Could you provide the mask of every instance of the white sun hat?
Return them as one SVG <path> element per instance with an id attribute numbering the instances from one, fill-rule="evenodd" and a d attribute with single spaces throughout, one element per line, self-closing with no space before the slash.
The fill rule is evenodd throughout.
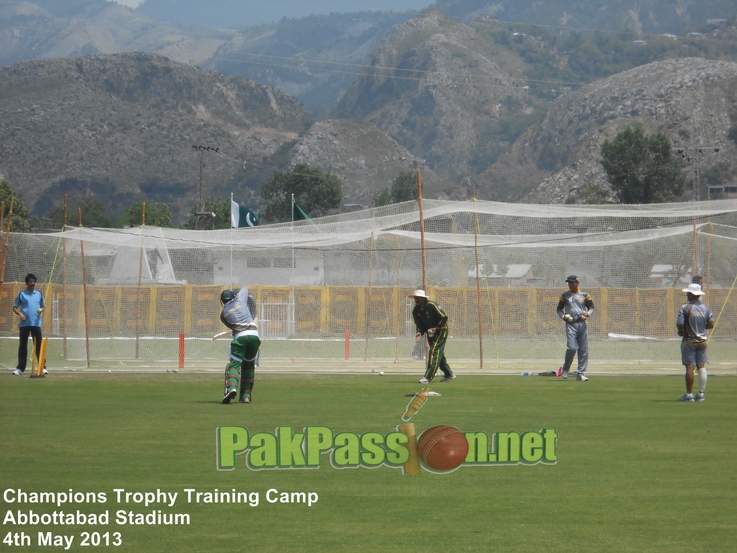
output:
<path id="1" fill-rule="evenodd" d="M 419 289 L 414 291 L 414 293 L 410 295 L 410 297 L 414 297 L 417 298 L 417 297 L 429 299 L 424 290 Z"/>
<path id="2" fill-rule="evenodd" d="M 693 283 L 686 288 L 682 290 L 684 292 L 699 296 L 704 295 L 706 294 L 702 291 L 701 285 Z"/>

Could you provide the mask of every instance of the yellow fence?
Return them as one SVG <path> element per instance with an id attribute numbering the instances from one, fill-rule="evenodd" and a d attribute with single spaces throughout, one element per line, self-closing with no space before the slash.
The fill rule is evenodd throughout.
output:
<path id="1" fill-rule="evenodd" d="M 92 336 L 175 336 L 182 332 L 188 336 L 211 336 L 221 330 L 219 296 L 223 286 L 87 286 L 41 285 L 37 287 L 45 294 L 47 308 L 43 316 L 46 335 L 52 334 L 52 327 L 69 336 L 83 336 L 86 328 Z M 342 335 L 349 330 L 353 336 L 403 336 L 414 332 L 408 312 L 414 302 L 406 297 L 413 291 L 407 288 L 355 287 L 279 287 L 255 286 L 250 289 L 259 306 L 288 305 L 290 316 L 269 321 L 269 329 L 275 333 L 300 337 Z M 428 294 L 444 308 L 449 316 L 452 333 L 457 336 L 478 336 L 479 309 L 485 335 L 529 337 L 543 336 L 560 330 L 556 307 L 562 289 L 522 288 L 483 288 L 479 298 L 475 288 L 467 287 L 429 288 Z M 659 337 L 674 337 L 678 307 L 685 302 L 685 295 L 678 289 L 629 289 L 596 288 L 587 290 L 594 300 L 596 311 L 589 324 L 590 335 L 606 336 L 610 333 Z M 737 298 L 727 289 L 710 289 L 705 299 L 719 319 L 720 338 L 737 338 Z M 0 333 L 14 333 L 18 320 L 12 313 L 13 299 L 25 286 L 21 283 L 5 283 L 0 291 Z"/>

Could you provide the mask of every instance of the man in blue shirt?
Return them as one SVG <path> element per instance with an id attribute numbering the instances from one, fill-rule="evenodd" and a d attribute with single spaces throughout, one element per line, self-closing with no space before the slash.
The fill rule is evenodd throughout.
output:
<path id="1" fill-rule="evenodd" d="M 687 295 L 688 302 L 682 305 L 677 316 L 677 334 L 682 337 L 681 348 L 682 363 L 686 369 L 686 393 L 678 400 L 683 402 L 705 401 L 705 388 L 707 380 L 707 374 L 705 366 L 708 361 L 707 350 L 708 335 L 706 331 L 715 327 L 715 318 L 711 309 L 700 300 L 704 293 L 699 284 L 693 283 L 683 290 Z M 698 393 L 694 397 L 693 390 L 695 375 L 695 369 L 698 369 Z"/>
<path id="2" fill-rule="evenodd" d="M 18 352 L 18 365 L 13 375 L 22 375 L 26 368 L 28 353 L 27 347 L 29 335 L 33 336 L 35 343 L 36 357 L 39 358 L 40 354 L 42 337 L 41 324 L 41 315 L 46 307 L 42 293 L 35 289 L 37 279 L 34 274 L 30 273 L 25 277 L 26 289 L 21 291 L 16 298 L 13 305 L 13 312 L 19 316 L 20 342 Z M 44 366 L 43 375 L 49 374 Z"/>

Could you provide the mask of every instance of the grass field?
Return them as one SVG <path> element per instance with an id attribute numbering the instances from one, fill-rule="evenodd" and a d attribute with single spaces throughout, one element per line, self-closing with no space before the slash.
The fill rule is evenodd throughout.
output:
<path id="1" fill-rule="evenodd" d="M 179 339 L 175 337 L 165 339 L 154 337 L 141 337 L 136 357 L 136 338 L 91 338 L 90 343 L 90 366 L 94 369 L 148 368 L 177 367 L 179 360 Z M 595 337 L 590 340 L 591 363 L 604 363 L 604 372 L 618 363 L 637 363 L 673 367 L 681 371 L 679 341 L 678 337 L 668 340 L 632 340 Z M 310 339 L 264 340 L 261 347 L 263 369 L 275 370 L 308 360 L 308 363 L 337 368 L 345 365 L 345 338 L 323 337 Z M 544 360 L 549 366 L 540 370 L 558 369 L 565 349 L 565 334 L 557 334 L 535 339 L 521 338 L 485 339 L 483 346 L 485 367 L 491 367 L 500 362 L 509 365 L 508 360 L 518 360 L 524 367 Z M 355 338 L 350 341 L 349 356 L 351 362 L 384 362 L 389 361 L 410 362 L 415 339 L 385 337 L 368 339 Z M 184 355 L 185 368 L 221 368 L 228 346 L 228 339 L 190 338 L 185 340 Z M 47 363 L 50 368 L 70 368 L 82 369 L 86 367 L 86 343 L 84 338 L 67 339 L 65 359 L 62 337 L 51 337 L 48 343 Z M 448 342 L 446 353 L 452 364 L 460 363 L 469 367 L 478 366 L 479 352 L 478 338 L 453 338 Z M 712 370 L 727 364 L 732 374 L 737 375 L 737 340 L 710 340 L 709 355 Z M 17 360 L 18 337 L 14 334 L 0 338 L 0 366 L 15 367 Z"/>
<path id="2" fill-rule="evenodd" d="M 334 551 L 674 552 L 733 552 L 737 541 L 737 403 L 737 377 L 715 376 L 709 379 L 705 403 L 680 403 L 675 400 L 684 392 L 682 376 L 593 376 L 587 384 L 553 378 L 510 376 L 462 376 L 450 383 L 432 385 L 442 396 L 431 398 L 412 420 L 420 432 L 439 423 L 482 432 L 558 430 L 556 465 L 462 467 L 448 474 L 403 475 L 399 468 L 333 469 L 326 455 L 318 470 L 250 470 L 241 456 L 235 471 L 217 471 L 215 435 L 217 426 L 244 426 L 251 432 L 274 432 L 278 426 L 327 426 L 337 431 L 386 433 L 395 430 L 411 394 L 419 390 L 418 376 L 258 374 L 253 404 L 220 405 L 222 386 L 220 374 L 161 373 L 157 374 L 55 373 L 41 380 L 0 374 L 0 463 L 2 467 L 3 519 L 2 539 L 24 532 L 31 541 L 31 548 L 0 543 L 2 551 L 64 550 L 59 547 L 36 547 L 38 532 L 76 536 L 71 551 L 102 549 L 137 552 Z M 108 526 L 14 525 L 6 517 L 19 511 L 111 513 Z M 66 492 L 105 492 L 107 503 L 62 505 L 9 503 L 17 492 Z M 187 503 L 184 489 L 206 492 L 233 490 L 259 493 L 259 506 Z M 119 510 L 145 514 L 155 510 L 190 514 L 190 525 L 118 525 L 114 515 Z M 114 491 L 179 493 L 175 506 L 117 503 Z M 121 533 L 121 546 L 80 547 L 82 532 Z M 267 491 L 318 493 L 317 504 L 267 502 Z"/>

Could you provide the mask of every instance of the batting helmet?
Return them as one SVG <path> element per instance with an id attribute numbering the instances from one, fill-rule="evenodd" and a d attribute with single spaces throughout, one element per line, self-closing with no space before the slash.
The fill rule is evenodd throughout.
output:
<path id="1" fill-rule="evenodd" d="M 222 304 L 225 304 L 229 302 L 235 298 L 235 293 L 231 290 L 223 290 L 220 296 L 220 300 Z"/>

